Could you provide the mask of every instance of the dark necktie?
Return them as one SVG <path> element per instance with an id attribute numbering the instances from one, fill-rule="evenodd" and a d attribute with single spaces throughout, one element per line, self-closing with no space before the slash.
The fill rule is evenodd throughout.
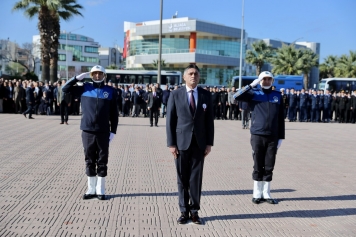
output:
<path id="1" fill-rule="evenodd" d="M 191 95 L 190 98 L 190 110 L 193 116 L 195 113 L 195 104 L 194 93 L 193 95 L 194 90 L 190 90 Z"/>

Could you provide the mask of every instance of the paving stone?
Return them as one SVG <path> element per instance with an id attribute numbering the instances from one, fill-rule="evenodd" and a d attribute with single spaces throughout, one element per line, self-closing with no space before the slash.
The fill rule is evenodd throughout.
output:
<path id="1" fill-rule="evenodd" d="M 352 124 L 286 123 L 286 139 L 278 153 L 273 179 L 271 185 L 273 197 L 279 200 L 279 205 L 260 204 L 256 205 L 251 202 L 253 182 L 251 177 L 253 162 L 251 154 L 250 135 L 248 130 L 242 130 L 240 121 L 215 121 L 215 143 L 210 154 L 205 161 L 200 215 L 205 223 L 199 226 L 194 224 L 178 225 L 176 221 L 179 215 L 176 175 L 174 161 L 166 146 L 165 119 L 160 119 L 158 128 L 148 126 L 148 118 L 120 118 L 117 134 L 110 145 L 108 172 L 106 183 L 107 200 L 82 200 L 82 196 L 87 188 L 81 132 L 79 128 L 80 121 L 78 116 L 70 116 L 69 126 L 59 125 L 59 116 L 35 116 L 36 120 L 25 120 L 22 115 L 0 114 L 0 162 L 0 236 L 120 236 L 124 237 L 209 236 L 215 237 L 242 236 L 356 236 L 356 197 L 354 181 L 354 172 L 356 161 L 353 156 L 356 126 Z"/>

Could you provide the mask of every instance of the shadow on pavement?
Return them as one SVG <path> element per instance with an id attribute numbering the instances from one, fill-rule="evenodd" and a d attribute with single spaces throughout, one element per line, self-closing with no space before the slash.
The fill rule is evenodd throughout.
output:
<path id="1" fill-rule="evenodd" d="M 178 196 L 178 192 L 173 192 L 171 193 L 136 193 L 122 194 L 106 195 L 107 199 L 110 199 L 120 197 L 124 197 L 143 196 Z M 214 191 L 202 191 L 202 195 L 237 195 L 252 194 L 252 190 L 218 190 Z M 270 191 L 274 193 L 281 192 L 293 192 L 296 190 L 290 189 L 275 189 Z"/>
<path id="2" fill-rule="evenodd" d="M 301 210 L 289 211 L 270 213 L 264 213 L 246 214 L 226 215 L 216 216 L 204 217 L 204 221 L 225 220 L 244 219 L 248 219 L 271 218 L 284 218 L 288 217 L 305 218 L 317 218 L 328 217 L 343 216 L 347 216 L 356 215 L 356 208 L 341 208 L 339 209 L 335 209 L 313 210 Z M 262 205 L 268 205 L 267 203 Z"/>

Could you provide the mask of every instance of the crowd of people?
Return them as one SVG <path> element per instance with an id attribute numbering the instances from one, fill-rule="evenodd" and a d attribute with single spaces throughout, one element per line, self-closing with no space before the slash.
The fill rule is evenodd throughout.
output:
<path id="1" fill-rule="evenodd" d="M 68 123 L 68 115 L 80 115 L 80 97 L 62 93 L 61 88 L 65 84 L 65 80 L 54 82 L 34 82 L 30 80 L 23 80 L 19 79 L 9 80 L 5 80 L 1 77 L 0 82 L 0 113 L 24 113 L 31 103 L 31 111 L 37 115 L 61 115 L 61 123 Z M 328 123 L 332 121 L 340 123 L 355 123 L 356 119 L 356 91 L 351 93 L 346 91 L 332 92 L 326 90 L 325 95 L 323 90 L 295 90 L 292 88 L 282 89 L 281 88 L 285 109 L 285 118 L 292 122 L 321 122 Z M 150 117 L 150 124 L 157 126 L 159 117 L 165 117 L 168 99 L 171 91 L 176 90 L 182 86 L 180 85 L 171 86 L 167 84 L 163 90 L 158 83 L 154 84 L 138 85 L 133 84 L 127 85 L 116 84 L 109 81 L 106 84 L 114 88 L 117 93 L 117 102 L 119 115 L 123 117 Z M 215 120 L 242 120 L 242 128 L 249 128 L 250 109 L 246 103 L 234 99 L 233 95 L 236 91 L 235 87 L 229 88 L 213 86 L 206 86 L 202 89 L 208 90 L 211 94 Z M 34 96 L 33 102 L 26 101 L 26 90 L 31 87 L 31 82 L 33 85 L 32 91 Z M 154 91 L 155 96 L 149 102 L 149 95 Z M 149 104 L 155 99 L 154 107 L 150 109 Z M 76 85 L 81 87 L 81 82 Z"/>

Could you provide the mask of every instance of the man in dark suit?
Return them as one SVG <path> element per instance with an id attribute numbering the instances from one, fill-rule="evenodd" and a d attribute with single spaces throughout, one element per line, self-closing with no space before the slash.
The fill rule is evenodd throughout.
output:
<path id="1" fill-rule="evenodd" d="M 200 73 L 199 69 L 195 64 L 190 64 L 184 71 L 184 78 L 186 85 L 178 89 L 171 92 L 168 102 L 167 109 L 166 131 L 167 135 L 167 145 L 175 159 L 177 175 L 179 204 L 181 215 L 177 221 L 180 224 L 186 224 L 189 218 L 189 214 L 193 223 L 198 224 L 202 223 L 198 213 L 200 209 L 200 202 L 204 159 L 210 152 L 213 145 L 214 135 L 214 119 L 212 102 L 210 92 L 196 86 L 199 84 Z"/>
<path id="2" fill-rule="evenodd" d="M 29 119 L 35 119 L 32 116 L 32 112 L 35 101 L 34 94 L 34 85 L 31 81 L 26 89 L 26 97 L 27 109 L 23 114 L 25 118 L 27 118 L 26 116 L 27 112 L 29 115 Z"/>
<path id="3" fill-rule="evenodd" d="M 149 93 L 148 96 L 147 109 L 149 110 L 150 124 L 151 128 L 153 125 L 153 116 L 155 119 L 155 126 L 158 127 L 158 119 L 160 110 L 161 102 L 162 101 L 160 96 L 156 90 L 157 90 L 155 86 L 153 86 L 152 89 L 152 93 Z"/>
<path id="4" fill-rule="evenodd" d="M 57 103 L 60 108 L 61 122 L 60 124 L 64 124 L 68 125 L 68 107 L 70 107 L 71 103 L 71 96 L 69 93 L 65 93 L 62 89 L 66 82 L 65 80 L 62 80 L 62 86 L 58 88 L 57 97 Z"/>

